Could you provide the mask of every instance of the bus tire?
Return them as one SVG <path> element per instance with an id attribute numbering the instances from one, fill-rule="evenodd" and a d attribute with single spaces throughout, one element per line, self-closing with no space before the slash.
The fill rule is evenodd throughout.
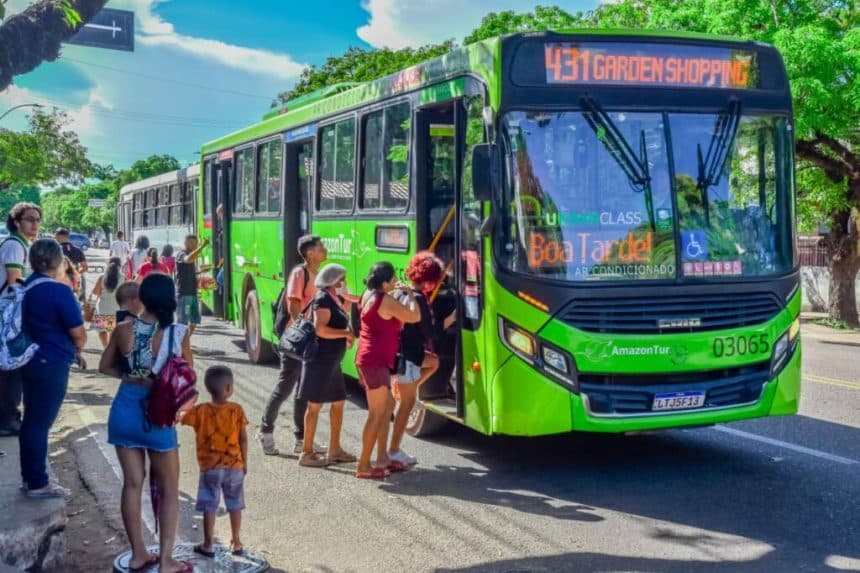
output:
<path id="1" fill-rule="evenodd" d="M 413 408 L 408 419 L 406 429 L 407 433 L 414 437 L 426 437 L 437 433 L 447 426 L 449 422 L 447 418 L 427 409 L 419 399 Z"/>
<path id="2" fill-rule="evenodd" d="M 250 362 L 256 364 L 262 364 L 274 361 L 274 354 L 272 350 L 272 345 L 262 337 L 262 330 L 260 316 L 260 307 L 258 295 L 256 290 L 250 290 L 246 296 L 243 315 L 244 331 L 246 350 Z"/>

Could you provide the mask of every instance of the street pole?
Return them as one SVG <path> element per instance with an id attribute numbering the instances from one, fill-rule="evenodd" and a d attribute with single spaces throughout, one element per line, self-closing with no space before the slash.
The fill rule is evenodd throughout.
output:
<path id="1" fill-rule="evenodd" d="M 9 109 L 0 116 L 0 121 L 13 111 L 22 108 L 28 107 L 37 108 L 41 108 L 45 106 L 37 103 L 24 103 L 26 104 L 21 104 L 13 107 Z"/>

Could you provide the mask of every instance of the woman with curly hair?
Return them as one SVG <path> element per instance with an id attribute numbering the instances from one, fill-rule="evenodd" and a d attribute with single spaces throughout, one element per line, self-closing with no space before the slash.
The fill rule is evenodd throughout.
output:
<path id="1" fill-rule="evenodd" d="M 406 362 L 406 372 L 397 378 L 397 390 L 400 402 L 395 419 L 388 454 L 389 459 L 409 465 L 417 464 L 417 459 L 405 453 L 401 448 L 401 444 L 410 414 L 416 402 L 419 387 L 434 374 L 439 367 L 439 358 L 433 351 L 432 341 L 441 337 L 443 331 L 450 327 L 456 319 L 455 312 L 443 320 L 436 320 L 431 309 L 429 298 L 444 276 L 443 262 L 431 252 L 423 250 L 412 257 L 406 270 L 406 278 L 410 281 L 421 317 L 419 322 L 404 324 L 400 339 L 400 351 Z M 402 302 L 406 303 L 406 294 L 402 291 L 396 296 Z"/>

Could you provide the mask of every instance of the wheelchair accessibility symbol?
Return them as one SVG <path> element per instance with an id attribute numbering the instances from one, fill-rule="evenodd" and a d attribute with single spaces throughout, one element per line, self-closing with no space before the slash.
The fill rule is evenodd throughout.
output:
<path id="1" fill-rule="evenodd" d="M 683 259 L 689 261 L 707 260 L 708 254 L 708 249 L 707 236 L 704 231 L 694 230 L 696 231 L 683 231 L 682 236 Z"/>

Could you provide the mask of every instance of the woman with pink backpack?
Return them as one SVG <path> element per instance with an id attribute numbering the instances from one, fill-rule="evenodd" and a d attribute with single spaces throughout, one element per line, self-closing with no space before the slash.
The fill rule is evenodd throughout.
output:
<path id="1" fill-rule="evenodd" d="M 121 505 L 122 517 L 132 550 L 130 569 L 135 570 L 158 564 L 162 573 L 191 572 L 192 564 L 173 560 L 172 554 L 178 522 L 179 500 L 179 460 L 176 428 L 172 425 L 164 427 L 153 424 L 143 406 L 149 397 L 155 378 L 174 356 L 180 356 L 190 365 L 193 360 L 186 325 L 173 324 L 176 305 L 174 281 L 164 274 L 151 274 L 142 281 L 138 295 L 145 309 L 139 318 L 123 322 L 117 326 L 101 359 L 99 371 L 122 380 L 108 417 L 108 442 L 115 446 L 124 477 Z M 147 455 L 150 460 L 152 477 L 157 481 L 160 506 L 158 510 L 160 557 L 147 551 L 141 517 L 141 498 Z"/>

